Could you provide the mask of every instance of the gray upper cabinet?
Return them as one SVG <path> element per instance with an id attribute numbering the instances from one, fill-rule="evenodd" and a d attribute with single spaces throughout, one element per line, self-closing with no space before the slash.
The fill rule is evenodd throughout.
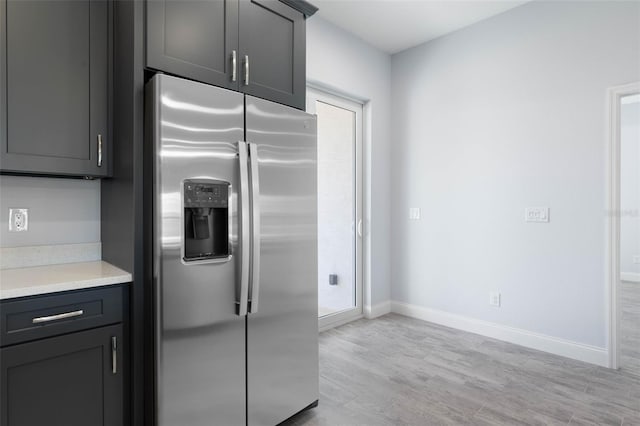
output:
<path id="1" fill-rule="evenodd" d="M 147 67 L 199 81 L 232 89 L 238 89 L 237 77 L 234 73 L 234 55 L 237 59 L 238 29 L 238 0 L 149 0 L 147 4 L 147 42 L 146 59 Z"/>
<path id="2" fill-rule="evenodd" d="M 240 0 L 240 43 L 242 86 L 242 91 L 251 95 L 301 109 L 305 109 L 305 81 L 306 43 L 304 14 L 277 0 Z"/>
<path id="3" fill-rule="evenodd" d="M 305 107 L 305 17 L 303 13 L 277 0 L 147 0 L 146 51 L 146 64 L 148 68 L 234 90 L 302 109 Z"/>
<path id="4" fill-rule="evenodd" d="M 110 3 L 105 0 L 34 0 L 30 1 L 12 0 L 0 0 L 0 170 L 5 173 L 18 173 L 101 177 L 109 174 L 109 139 L 110 41 Z"/>

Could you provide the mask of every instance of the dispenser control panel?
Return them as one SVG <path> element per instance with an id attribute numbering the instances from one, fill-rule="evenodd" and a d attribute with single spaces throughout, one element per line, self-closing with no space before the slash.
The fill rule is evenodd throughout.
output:
<path id="1" fill-rule="evenodd" d="M 183 252 L 183 261 L 199 263 L 206 262 L 219 262 L 228 261 L 231 256 L 229 213 L 229 200 L 230 186 L 228 182 L 210 179 L 183 180 L 183 242 L 182 246 Z"/>
<path id="2" fill-rule="evenodd" d="M 202 208 L 206 207 L 213 208 L 224 208 L 228 207 L 228 183 L 207 183 L 188 181 L 184 181 L 184 208 Z"/>

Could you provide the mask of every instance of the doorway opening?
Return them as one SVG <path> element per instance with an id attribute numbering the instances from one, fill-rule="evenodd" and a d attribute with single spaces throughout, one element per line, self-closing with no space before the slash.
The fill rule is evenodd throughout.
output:
<path id="1" fill-rule="evenodd" d="M 619 368 L 628 373 L 640 376 L 640 82 L 610 89 L 610 150 L 609 227 L 609 279 L 611 304 L 610 315 L 610 367 Z"/>
<path id="2" fill-rule="evenodd" d="M 317 115 L 318 124 L 318 312 L 320 329 L 326 329 L 362 317 L 363 263 L 362 254 L 363 216 L 363 185 L 362 124 L 363 105 L 352 100 L 309 87 L 307 93 L 307 112 Z"/>

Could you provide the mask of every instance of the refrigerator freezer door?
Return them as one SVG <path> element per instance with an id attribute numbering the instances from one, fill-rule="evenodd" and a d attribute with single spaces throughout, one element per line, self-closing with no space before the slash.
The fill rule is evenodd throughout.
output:
<path id="1" fill-rule="evenodd" d="M 148 83 L 146 96 L 149 130 L 154 152 L 154 288 L 156 295 L 156 385 L 157 426 L 187 425 L 192 426 L 208 425 L 241 426 L 246 425 L 245 362 L 245 317 L 236 315 L 236 305 L 240 260 L 238 253 L 238 188 L 239 176 L 238 141 L 243 139 L 244 126 L 243 97 L 237 93 L 164 75 L 157 75 Z M 213 263 L 184 261 L 183 256 L 185 208 L 185 194 L 195 192 L 184 188 L 191 182 L 228 182 L 229 236 L 232 257 Z"/>
<path id="2" fill-rule="evenodd" d="M 250 299 L 255 301 L 258 297 L 257 312 L 247 315 L 248 426 L 276 425 L 314 402 L 318 399 L 318 331 L 317 306 L 317 173 L 316 117 L 297 110 L 259 99 L 246 96 L 246 138 L 252 148 L 257 145 L 257 162 L 259 181 L 259 199 L 256 204 L 260 210 L 260 261 L 259 292 L 253 291 L 250 283 Z M 250 155 L 255 155 L 256 150 L 250 149 Z"/>

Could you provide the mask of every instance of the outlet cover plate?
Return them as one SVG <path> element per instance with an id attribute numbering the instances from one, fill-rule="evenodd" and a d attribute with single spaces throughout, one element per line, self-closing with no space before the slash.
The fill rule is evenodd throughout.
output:
<path id="1" fill-rule="evenodd" d="M 500 307 L 501 305 L 501 294 L 497 292 L 491 292 L 489 302 L 491 306 Z"/>
<path id="2" fill-rule="evenodd" d="M 9 232 L 22 232 L 28 230 L 28 209 L 24 208 L 9 208 Z"/>
<path id="3" fill-rule="evenodd" d="M 632 260 L 634 264 L 640 264 L 640 255 L 634 255 Z"/>

